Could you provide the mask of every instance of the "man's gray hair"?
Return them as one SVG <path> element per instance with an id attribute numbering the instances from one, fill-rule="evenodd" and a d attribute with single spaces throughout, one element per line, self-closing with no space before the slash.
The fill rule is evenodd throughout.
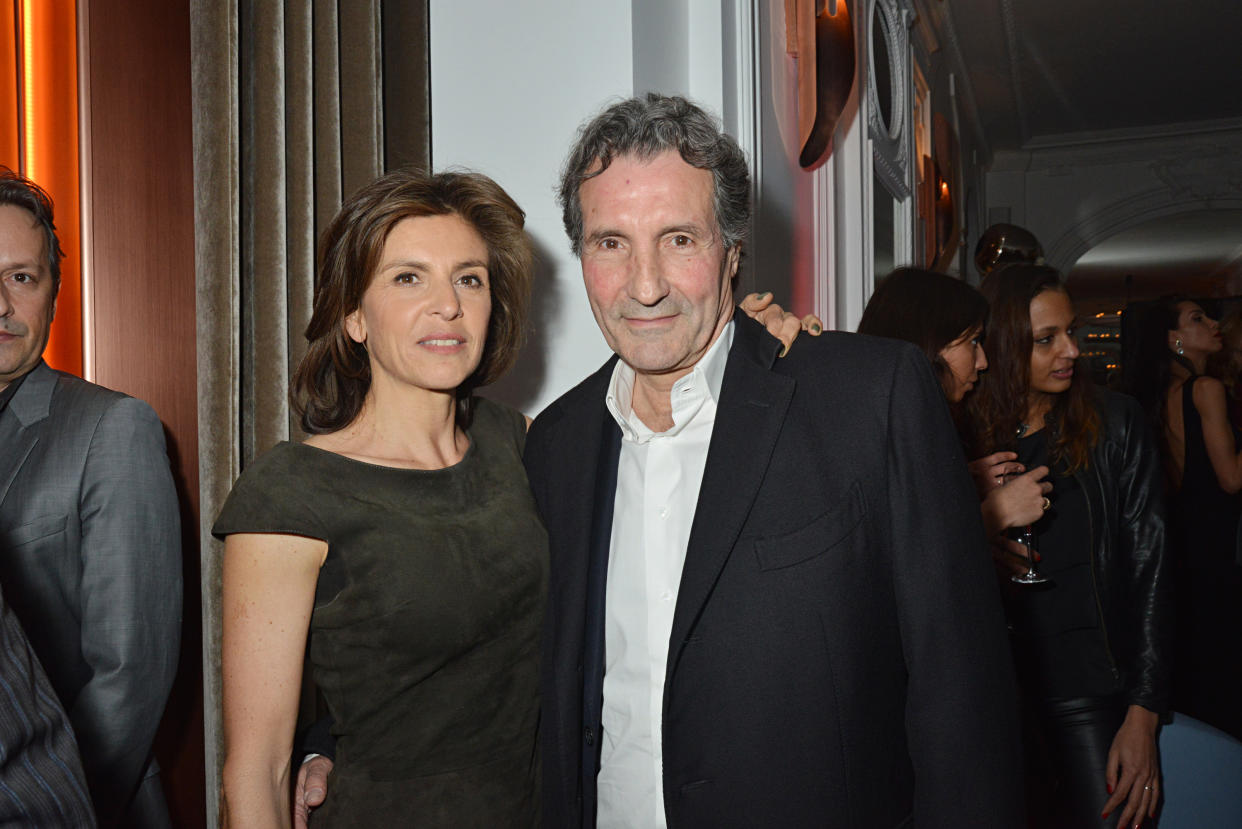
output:
<path id="1" fill-rule="evenodd" d="M 750 211 L 750 180 L 745 155 L 732 137 L 723 132 L 716 119 L 683 97 L 647 93 L 612 105 L 582 127 L 561 173 L 558 197 L 563 213 L 563 221 L 574 255 L 580 257 L 584 231 L 579 191 L 582 183 L 604 171 L 616 158 L 629 156 L 645 162 L 669 150 L 676 150 L 688 165 L 711 172 L 714 182 L 714 210 L 719 233 L 726 250 L 742 242 L 747 234 Z"/>

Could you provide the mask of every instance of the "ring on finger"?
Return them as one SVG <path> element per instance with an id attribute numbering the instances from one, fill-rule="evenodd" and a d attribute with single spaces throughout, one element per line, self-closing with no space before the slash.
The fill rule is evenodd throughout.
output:
<path id="1" fill-rule="evenodd" d="M 1050 508 L 1051 504 L 1050 499 L 1044 495 L 1041 506 L 1041 510 L 1046 511 Z"/>

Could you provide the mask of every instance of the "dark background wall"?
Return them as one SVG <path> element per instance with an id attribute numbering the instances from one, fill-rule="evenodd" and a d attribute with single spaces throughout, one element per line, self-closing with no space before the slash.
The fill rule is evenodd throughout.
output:
<path id="1" fill-rule="evenodd" d="M 164 0 L 79 0 L 80 32 L 85 50 L 81 71 L 87 107 L 81 135 L 86 154 L 83 168 L 84 206 L 88 224 L 95 381 L 148 401 L 164 423 L 180 497 L 185 586 L 181 660 L 174 690 L 157 737 L 156 747 L 175 827 L 203 827 L 205 812 L 200 620 L 194 238 L 189 4 Z"/>

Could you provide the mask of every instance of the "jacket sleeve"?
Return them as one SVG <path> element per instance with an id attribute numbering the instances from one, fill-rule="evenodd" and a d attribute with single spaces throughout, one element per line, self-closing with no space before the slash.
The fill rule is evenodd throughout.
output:
<path id="1" fill-rule="evenodd" d="M 920 827 L 1017 827 L 1023 825 L 1022 767 L 1015 684 L 1003 614 L 983 530 L 978 503 L 942 392 L 925 358 L 914 349 L 904 350 L 893 375 L 888 414 L 888 489 L 891 524 L 892 575 L 907 673 L 906 724 L 909 752 L 915 775 L 914 825 Z"/>
<path id="2" fill-rule="evenodd" d="M 1171 645 L 1172 598 L 1166 564 L 1166 529 L 1160 456 L 1149 426 L 1137 404 L 1127 398 L 1118 397 L 1120 429 L 1117 487 L 1118 512 L 1116 561 L 1129 569 L 1123 582 L 1126 586 L 1124 623 L 1133 634 L 1132 649 L 1127 653 L 1129 685 L 1126 691 L 1126 701 L 1159 713 L 1166 711 L 1169 691 L 1169 660 Z"/>
<path id="3" fill-rule="evenodd" d="M 132 398 L 120 398 L 104 412 L 91 439 L 83 474 L 79 510 L 82 523 L 80 617 L 82 655 L 92 675 L 71 705 L 70 718 L 78 739 L 88 782 L 102 822 L 117 817 L 141 782 L 150 750 L 172 684 L 178 660 L 183 597 L 178 504 L 159 419 L 147 404 Z"/>

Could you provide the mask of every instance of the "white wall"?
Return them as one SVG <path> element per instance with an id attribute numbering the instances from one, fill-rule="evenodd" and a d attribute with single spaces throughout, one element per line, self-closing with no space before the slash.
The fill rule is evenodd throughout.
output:
<path id="1" fill-rule="evenodd" d="M 612 101 L 649 90 L 688 95 L 719 115 L 728 96 L 730 59 L 721 53 L 733 21 L 733 2 L 717 0 L 555 0 L 519 4 L 504 0 L 431 0 L 430 19 L 432 165 L 437 170 L 459 165 L 484 172 L 497 180 L 527 212 L 527 226 L 542 260 L 536 278 L 532 339 L 512 373 L 483 393 L 516 406 L 532 416 L 599 366 L 610 354 L 587 304 L 578 264 L 569 251 L 554 193 L 559 168 L 580 124 Z"/>
<path id="2" fill-rule="evenodd" d="M 586 299 L 577 261 L 571 256 L 555 200 L 556 175 L 579 124 L 611 98 L 631 95 L 633 75 L 630 3 L 626 2 L 581 2 L 554 0 L 529 3 L 433 1 L 430 6 L 432 164 L 436 170 L 462 165 L 494 177 L 527 212 L 527 228 L 536 245 L 540 263 L 536 276 L 532 338 L 513 372 L 484 394 L 507 401 L 531 415 L 591 373 L 610 353 L 595 323 Z"/>

